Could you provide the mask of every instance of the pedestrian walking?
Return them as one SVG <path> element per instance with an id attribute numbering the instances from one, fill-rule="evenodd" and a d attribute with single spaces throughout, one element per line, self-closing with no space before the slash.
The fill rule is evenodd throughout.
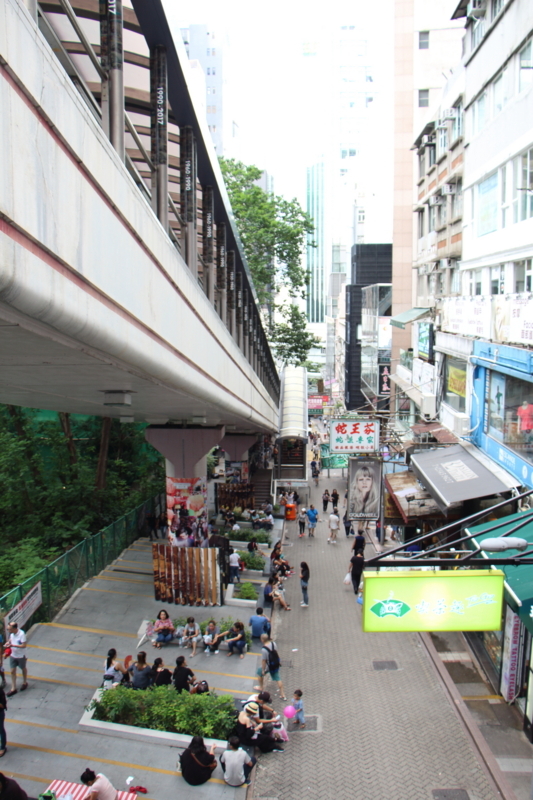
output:
<path id="1" fill-rule="evenodd" d="M 230 583 L 240 583 L 240 559 L 238 554 L 231 548 L 229 557 L 230 579 Z"/>
<path id="2" fill-rule="evenodd" d="M 308 521 L 308 533 L 309 537 L 314 537 L 316 526 L 318 519 L 318 512 L 312 503 L 309 508 L 306 512 L 306 514 Z"/>
<path id="3" fill-rule="evenodd" d="M 358 528 L 358 532 L 355 538 L 353 548 L 354 553 L 358 551 L 364 551 L 366 544 L 366 539 L 364 535 L 364 529 Z"/>
<path id="4" fill-rule="evenodd" d="M 6 746 L 7 740 L 5 728 L 5 715 L 7 708 L 7 701 L 5 693 L 3 689 L 4 688 L 0 688 L 0 757 L 3 757 L 5 755 L 7 748 Z"/>
<path id="5" fill-rule="evenodd" d="M 351 534 L 355 535 L 352 522 L 349 518 L 348 520 L 348 515 L 347 511 L 346 511 L 343 517 L 343 522 L 345 530 L 346 535 L 347 539 Z"/>
<path id="6" fill-rule="evenodd" d="M 307 518 L 306 509 L 302 508 L 298 514 L 299 534 L 299 538 L 305 537 L 305 529 Z"/>
<path id="7" fill-rule="evenodd" d="M 356 595 L 358 594 L 361 578 L 364 568 L 364 556 L 362 551 L 357 551 L 350 560 L 350 564 L 348 570 L 351 574 L 353 588 Z"/>
<path id="8" fill-rule="evenodd" d="M 282 680 L 281 682 L 280 671 L 281 663 L 275 642 L 271 640 L 266 633 L 261 636 L 262 647 L 261 654 L 262 662 L 257 671 L 258 681 L 259 685 L 253 688 L 259 691 L 263 691 L 264 676 L 270 674 L 271 679 L 278 684 L 281 699 L 286 701 Z"/>
<path id="9" fill-rule="evenodd" d="M 11 679 L 12 686 L 11 691 L 7 693 L 8 697 L 12 696 L 17 693 L 16 683 L 17 679 L 17 667 L 22 671 L 23 681 L 20 691 L 24 691 L 28 688 L 27 677 L 27 663 L 26 650 L 27 648 L 25 632 L 19 628 L 16 622 L 8 623 L 8 644 L 11 649 L 10 659 Z"/>
<path id="10" fill-rule="evenodd" d="M 302 731 L 305 727 L 305 721 L 303 700 L 302 699 L 303 693 L 300 689 L 294 690 L 293 696 L 292 705 L 295 709 L 297 713 L 293 719 L 294 724 L 299 724 Z"/>
<path id="11" fill-rule="evenodd" d="M 303 607 L 308 607 L 308 587 L 310 575 L 309 567 L 306 562 L 302 561 L 300 565 L 300 582 L 302 593 L 302 601 L 300 605 Z"/>
<path id="12" fill-rule="evenodd" d="M 329 529 L 330 535 L 328 539 L 328 543 L 337 543 L 337 534 L 339 530 L 340 520 L 338 514 L 338 510 L 335 506 L 332 513 L 329 518 Z"/>
<path id="13" fill-rule="evenodd" d="M 338 507 L 339 494 L 336 488 L 332 490 L 331 497 L 332 506 L 334 507 Z"/>
<path id="14" fill-rule="evenodd" d="M 328 505 L 331 499 L 330 495 L 328 490 L 326 489 L 322 496 L 323 508 L 323 512 L 326 513 L 328 509 Z"/>

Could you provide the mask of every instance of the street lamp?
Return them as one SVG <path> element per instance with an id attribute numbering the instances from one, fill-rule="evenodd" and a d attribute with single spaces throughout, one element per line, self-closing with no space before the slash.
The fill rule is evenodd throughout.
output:
<path id="1" fill-rule="evenodd" d="M 526 550 L 529 545 L 528 541 L 522 538 L 516 537 L 497 537 L 485 539 L 480 543 L 480 549 L 489 552 L 504 552 L 508 550 L 517 550 L 522 551 Z"/>

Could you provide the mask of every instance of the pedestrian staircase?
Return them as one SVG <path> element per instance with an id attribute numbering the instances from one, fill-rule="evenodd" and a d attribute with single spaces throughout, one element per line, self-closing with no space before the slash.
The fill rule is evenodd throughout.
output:
<path id="1" fill-rule="evenodd" d="M 262 505 L 272 500 L 271 493 L 272 469 L 259 469 L 254 474 L 251 481 L 254 487 L 254 493 L 256 508 L 261 508 Z"/>

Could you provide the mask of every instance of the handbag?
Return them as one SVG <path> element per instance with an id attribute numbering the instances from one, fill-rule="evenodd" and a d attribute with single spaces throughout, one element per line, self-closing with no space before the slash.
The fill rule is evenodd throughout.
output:
<path id="1" fill-rule="evenodd" d="M 38 799 L 39 800 L 57 800 L 57 797 L 54 791 L 48 789 L 43 793 L 39 794 Z"/>
<path id="2" fill-rule="evenodd" d="M 351 574 L 352 573 L 348 572 L 345 577 L 343 583 L 346 585 L 351 585 L 352 581 L 351 580 Z"/>

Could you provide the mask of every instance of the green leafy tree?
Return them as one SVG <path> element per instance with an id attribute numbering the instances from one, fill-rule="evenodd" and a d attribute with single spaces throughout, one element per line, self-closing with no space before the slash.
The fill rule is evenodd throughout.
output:
<path id="1" fill-rule="evenodd" d="M 277 358 L 284 365 L 304 365 L 311 348 L 321 341 L 315 336 L 307 331 L 307 316 L 292 304 L 288 304 L 279 311 L 284 320 L 274 325 L 271 332 L 271 342 Z"/>
<path id="2" fill-rule="evenodd" d="M 291 297 L 304 296 L 310 276 L 302 264 L 302 256 L 308 241 L 314 230 L 312 219 L 301 207 L 296 199 L 289 201 L 282 197 L 264 191 L 257 183 L 263 172 L 256 166 L 246 165 L 239 161 L 221 158 L 220 164 L 249 267 L 260 303 L 264 304 L 283 286 L 287 288 Z"/>

